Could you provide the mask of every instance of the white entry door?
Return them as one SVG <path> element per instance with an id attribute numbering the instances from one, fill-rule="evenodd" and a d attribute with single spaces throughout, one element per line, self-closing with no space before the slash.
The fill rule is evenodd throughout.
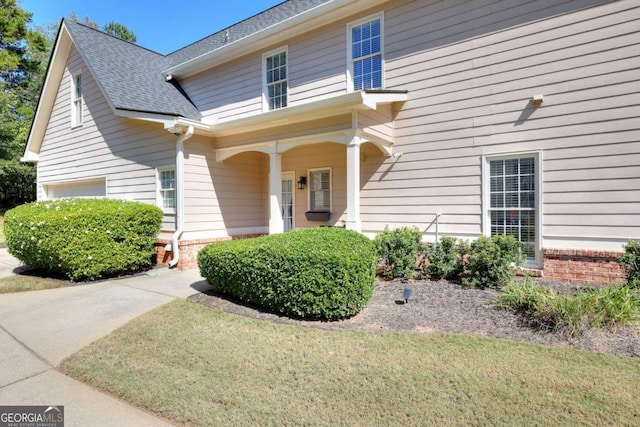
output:
<path id="1" fill-rule="evenodd" d="M 295 204 L 295 174 L 292 172 L 282 172 L 282 216 L 284 224 L 284 231 L 293 230 L 295 226 L 294 222 L 295 210 L 294 208 Z"/>

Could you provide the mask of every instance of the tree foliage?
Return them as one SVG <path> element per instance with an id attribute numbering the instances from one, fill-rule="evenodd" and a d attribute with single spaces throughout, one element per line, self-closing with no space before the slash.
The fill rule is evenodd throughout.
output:
<path id="1" fill-rule="evenodd" d="M 79 18 L 75 11 L 71 11 L 70 15 L 68 19 L 102 31 L 108 34 L 126 41 L 135 43 L 137 39 L 134 33 L 124 25 L 113 20 L 100 28 L 100 24 L 89 17 L 85 15 L 82 19 Z"/>
<path id="2" fill-rule="evenodd" d="M 103 27 L 103 31 L 106 33 L 119 38 L 123 40 L 135 43 L 137 39 L 134 33 L 125 26 L 124 25 L 114 21 L 111 21 Z"/>
<path id="3" fill-rule="evenodd" d="M 19 159 L 23 151 L 37 104 L 52 41 L 42 31 L 28 29 L 32 14 L 20 8 L 15 0 L 0 0 L 0 74 L 0 176 L 5 177 L 0 182 L 0 206 L 9 207 L 15 203 L 32 200 L 35 196 L 35 174 L 31 165 L 19 165 Z"/>
<path id="4" fill-rule="evenodd" d="M 0 207 L 9 207 L 35 199 L 35 173 L 33 165 L 21 165 L 19 160 L 23 153 L 37 106 L 54 38 L 54 34 L 51 28 L 28 28 L 33 14 L 21 8 L 17 0 L 0 0 L 0 177 L 5 178 L 0 181 Z M 136 36 L 123 25 L 113 21 L 102 28 L 105 32 L 128 41 L 136 41 Z M 87 16 L 81 19 L 72 11 L 69 19 L 97 29 L 101 27 Z"/>

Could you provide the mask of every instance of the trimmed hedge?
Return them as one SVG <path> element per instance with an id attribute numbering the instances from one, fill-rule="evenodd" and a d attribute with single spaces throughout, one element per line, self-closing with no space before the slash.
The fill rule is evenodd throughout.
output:
<path id="1" fill-rule="evenodd" d="M 390 278 L 402 277 L 405 278 L 412 278 L 416 269 L 416 259 L 420 254 L 422 246 L 421 243 L 422 234 L 418 227 L 401 227 L 390 231 L 387 225 L 384 231 L 376 236 L 374 240 L 377 252 L 383 268 L 383 276 Z"/>
<path id="2" fill-rule="evenodd" d="M 36 202 L 16 207 L 5 214 L 5 231 L 9 252 L 30 267 L 41 270 L 52 276 L 62 276 L 74 281 L 91 280 L 143 270 L 151 265 L 155 239 L 160 230 L 163 212 L 155 206 L 136 202 L 105 199 L 63 199 L 55 201 Z"/>
<path id="3" fill-rule="evenodd" d="M 359 312 L 372 297 L 375 284 L 375 270 L 377 259 L 373 243 L 362 234 L 338 228 L 311 228 L 257 238 L 216 243 L 203 248 L 198 255 L 198 264 L 201 274 L 213 286 L 215 291 L 230 295 L 240 300 L 292 317 L 329 320 L 349 317 Z"/>
<path id="4" fill-rule="evenodd" d="M 490 287 L 501 288 L 513 282 L 515 275 L 514 269 L 523 265 L 527 261 L 523 251 L 524 245 L 512 236 L 500 235 L 494 235 L 490 237 L 481 236 L 476 240 L 471 243 L 469 255 L 465 266 L 467 275 L 462 281 L 463 285 L 483 288 Z"/>

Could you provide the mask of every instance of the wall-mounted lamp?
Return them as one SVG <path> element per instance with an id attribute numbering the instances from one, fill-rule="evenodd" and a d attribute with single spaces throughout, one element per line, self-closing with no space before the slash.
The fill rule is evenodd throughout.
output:
<path id="1" fill-rule="evenodd" d="M 301 190 L 305 189 L 307 183 L 307 179 L 305 176 L 301 176 L 300 175 L 299 180 L 297 183 L 297 187 L 300 191 Z"/>
<path id="2" fill-rule="evenodd" d="M 538 106 L 539 106 L 543 103 L 544 99 L 543 95 L 541 94 L 536 94 L 538 95 L 534 95 L 532 99 L 533 105 Z"/>

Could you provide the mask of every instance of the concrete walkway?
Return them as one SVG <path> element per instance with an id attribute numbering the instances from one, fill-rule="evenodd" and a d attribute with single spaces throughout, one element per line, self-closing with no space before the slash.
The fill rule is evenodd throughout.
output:
<path id="1" fill-rule="evenodd" d="M 63 359 L 140 315 L 177 298 L 185 298 L 209 287 L 196 270 L 179 270 L 157 269 L 143 275 L 57 289 L 0 295 L 0 405 L 65 405 L 65 426 L 165 426 L 167 422 L 62 374 L 55 369 Z M 5 268 L 9 269 L 9 274 L 20 264 L 0 248 L 0 277 L 7 275 Z"/>
<path id="2" fill-rule="evenodd" d="M 5 247 L 0 247 L 0 278 L 8 276 L 14 274 L 14 270 L 19 271 L 23 269 L 22 263 L 18 260 L 13 257 L 8 253 L 8 249 Z"/>

